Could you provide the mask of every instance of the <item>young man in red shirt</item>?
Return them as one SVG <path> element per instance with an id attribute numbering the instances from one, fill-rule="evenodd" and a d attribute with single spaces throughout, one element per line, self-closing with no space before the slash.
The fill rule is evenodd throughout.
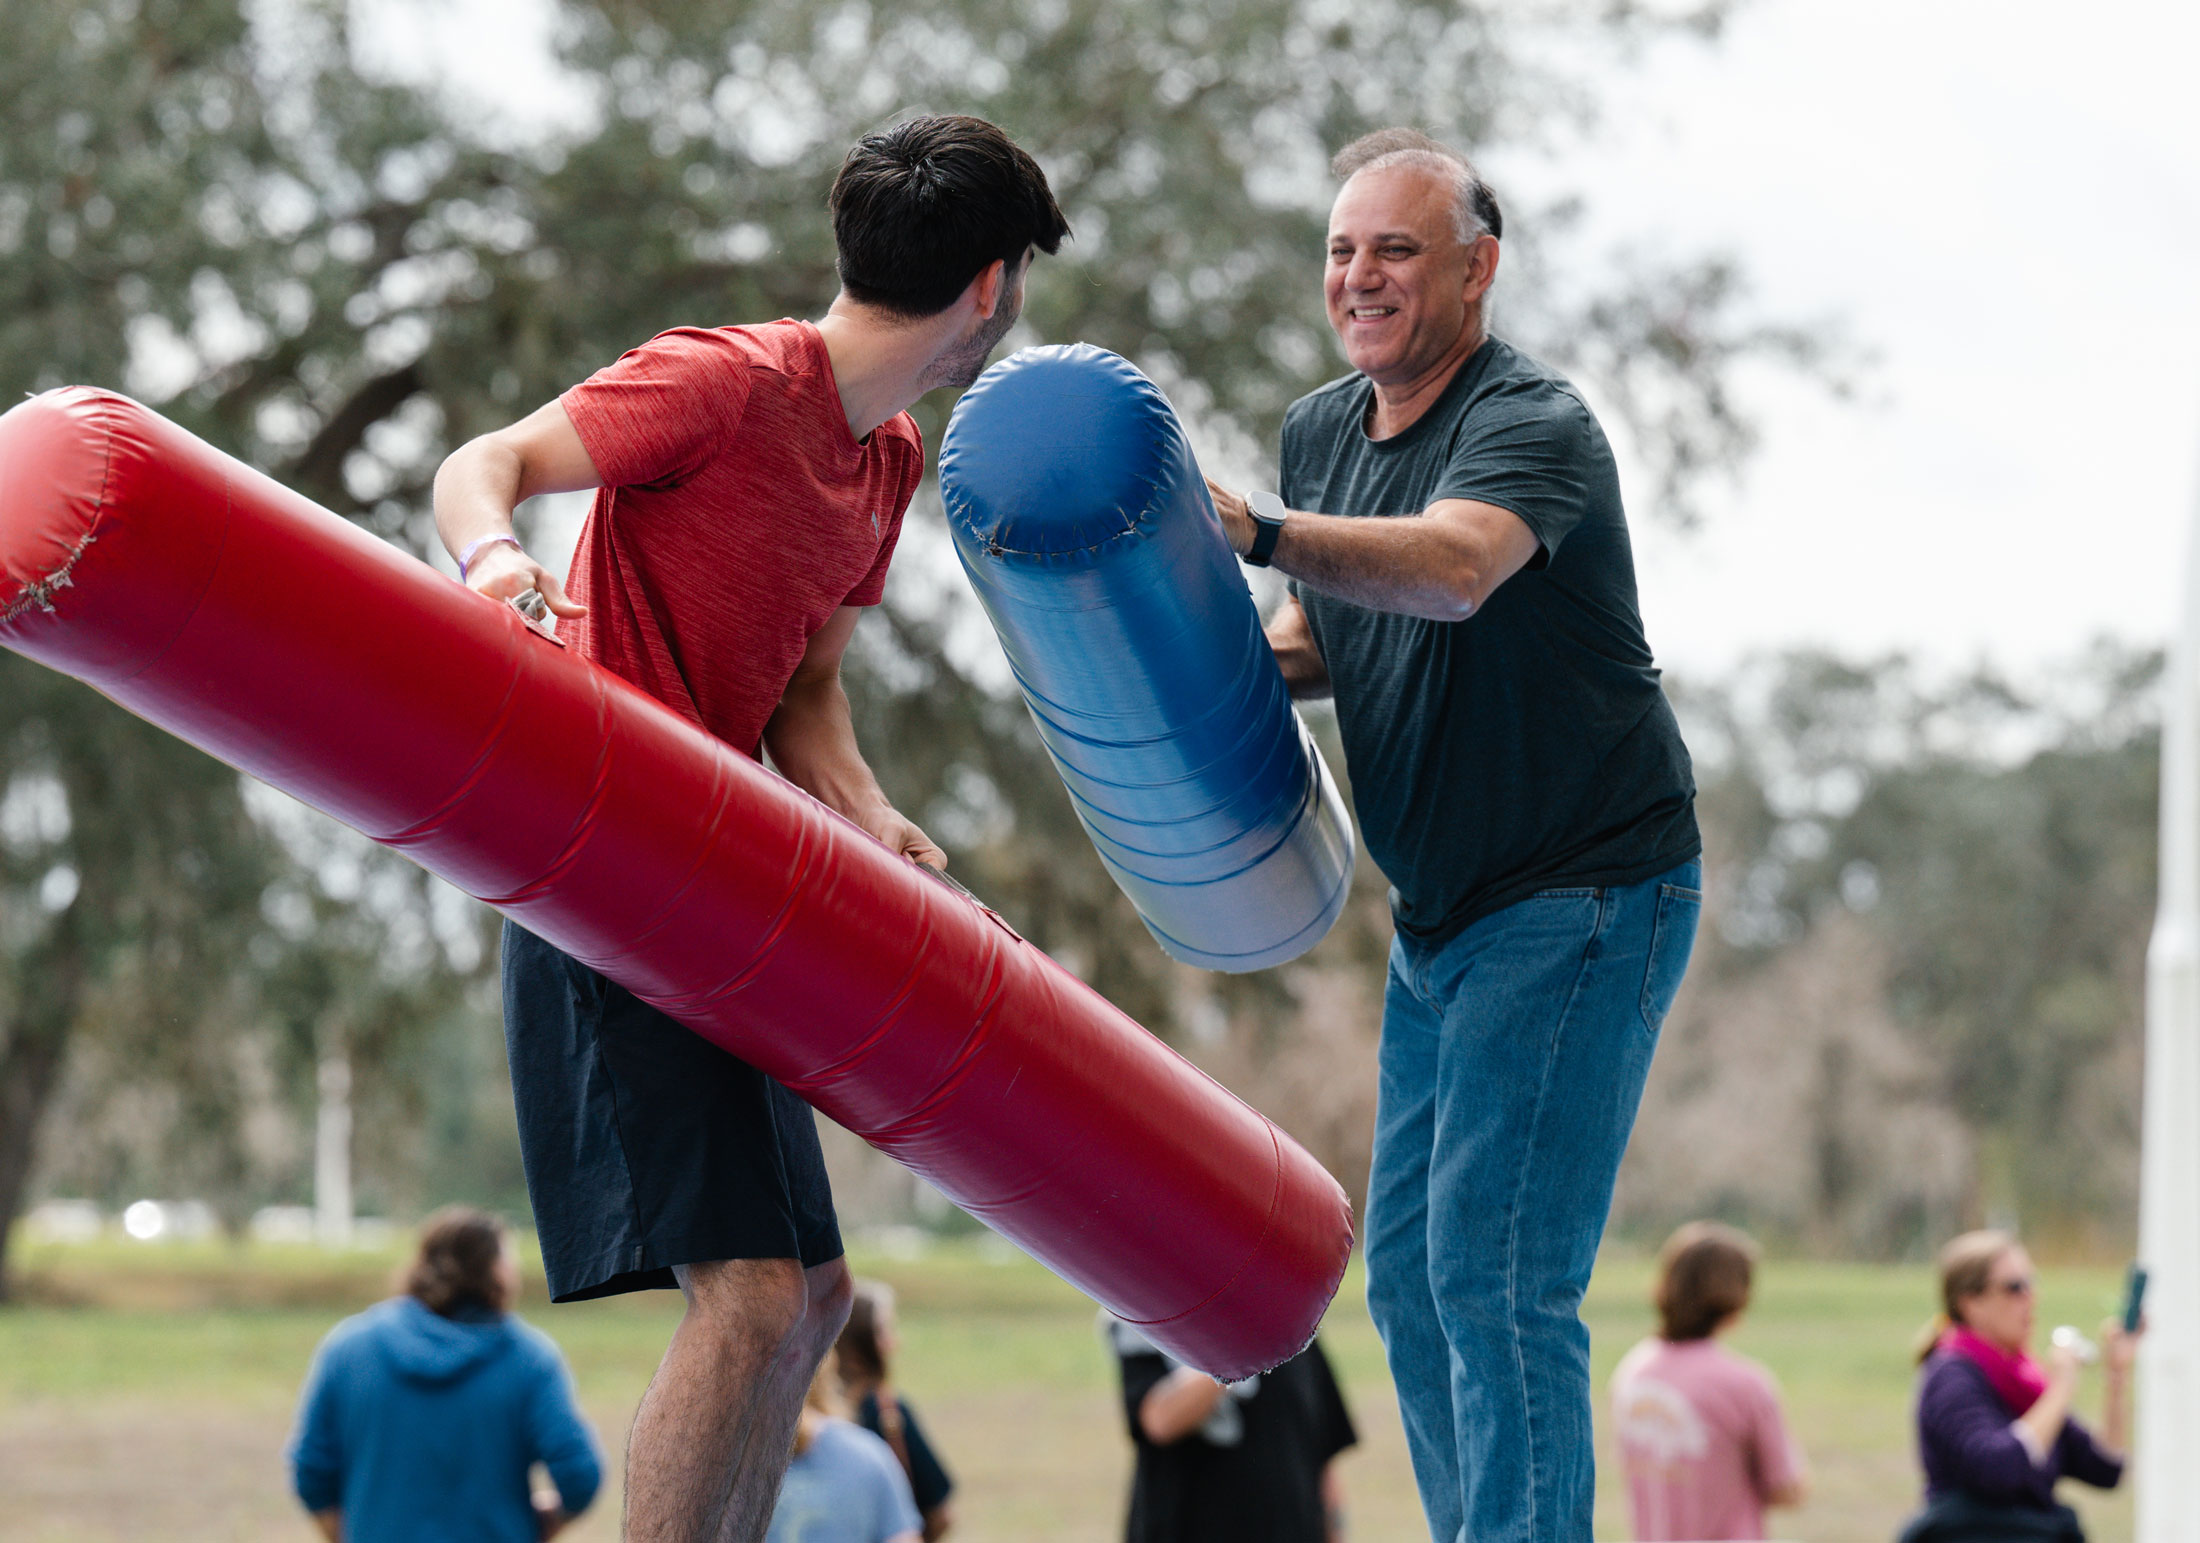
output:
<path id="1" fill-rule="evenodd" d="M 995 126 L 970 117 L 923 117 L 862 140 L 847 156 L 830 196 L 843 290 L 822 321 L 667 331 L 516 424 L 469 442 L 443 463 L 434 490 L 438 529 L 475 591 L 512 602 L 537 591 L 576 649 L 748 755 L 767 750 L 781 773 L 897 851 L 937 868 L 945 855 L 887 800 L 858 750 L 838 668 L 861 608 L 878 603 L 904 511 L 923 474 L 923 443 L 905 409 L 931 388 L 968 386 L 1016 318 L 1033 249 L 1053 254 L 1068 230 L 1040 168 Z M 845 1321 L 851 1291 L 811 1110 L 782 1087 L 510 922 L 503 957 L 507 1034 L 527 1177 L 552 1298 L 560 1302 L 677 1284 L 688 1307 L 632 1426 L 627 1467 L 626 1536 L 651 1543 L 744 1543 L 764 1536 L 810 1377 Z M 513 534 L 511 511 L 525 497 L 597 488 L 567 586 L 528 555 Z"/>

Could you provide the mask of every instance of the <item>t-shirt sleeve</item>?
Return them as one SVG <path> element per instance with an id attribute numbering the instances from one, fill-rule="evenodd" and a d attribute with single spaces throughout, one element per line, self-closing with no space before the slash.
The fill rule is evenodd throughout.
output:
<path id="1" fill-rule="evenodd" d="M 1297 474 L 1297 452 L 1300 447 L 1302 409 L 1296 404 L 1286 412 L 1279 436 L 1278 494 L 1287 508 L 1298 508 L 1297 498 L 1301 496 L 1300 479 Z"/>
<path id="2" fill-rule="evenodd" d="M 2120 1483 L 2124 1470 L 2124 1460 L 2104 1452 L 2090 1432 L 2076 1417 L 2070 1417 L 2057 1438 L 2061 1472 L 2066 1476 L 2099 1488 L 2114 1488 Z"/>
<path id="3" fill-rule="evenodd" d="M 568 390 L 559 398 L 604 486 L 678 486 L 724 448 L 738 427 L 749 395 L 748 363 L 738 350 L 704 329 L 678 329 L 661 334 Z"/>
<path id="4" fill-rule="evenodd" d="M 1315 1447 L 1316 1461 L 1325 1462 L 1340 1452 L 1357 1444 L 1358 1438 L 1340 1387 L 1327 1358 L 1317 1340 L 1305 1353 L 1313 1392 Z"/>
<path id="5" fill-rule="evenodd" d="M 953 1491 L 952 1479 L 930 1444 L 910 1405 L 902 1399 L 901 1406 L 904 1439 L 910 1460 L 910 1481 L 915 1501 L 920 1512 L 928 1512 L 945 1501 Z"/>
<path id="6" fill-rule="evenodd" d="M 871 1483 L 877 1497 L 876 1513 L 877 1533 L 865 1543 L 885 1543 L 908 1534 L 921 1533 L 922 1525 L 908 1482 L 891 1450 L 882 1439 L 864 1433 L 865 1461 L 872 1474 Z"/>
<path id="7" fill-rule="evenodd" d="M 1576 396 L 1547 382 L 1524 382 L 1492 394 L 1465 417 L 1430 502 L 1461 498 L 1502 507 L 1519 517 L 1536 536 L 1542 548 L 1528 566 L 1542 568 L 1591 509 L 1611 458 L 1610 447 L 1593 415 Z"/>
<path id="8" fill-rule="evenodd" d="M 534 1352 L 534 1382 L 526 1413 L 528 1439 L 533 1457 L 544 1465 L 559 1494 L 561 1507 L 567 1515 L 578 1515 L 590 1505 L 598 1493 L 602 1474 L 601 1459 L 592 1431 L 579 1411 L 569 1370 L 551 1340 L 532 1337 Z"/>
<path id="9" fill-rule="evenodd" d="M 1749 1413 L 1752 1469 L 1760 1499 L 1793 1486 L 1800 1477 L 1800 1458 L 1783 1418 L 1776 1384 L 1762 1368 L 1750 1367 Z"/>
<path id="10" fill-rule="evenodd" d="M 1295 471 L 1299 410 L 1296 404 L 1285 415 L 1279 438 L 1278 496 L 1287 509 L 1298 509 L 1301 491 Z M 1300 594 L 1299 580 L 1286 576 L 1285 591 L 1294 601 Z"/>

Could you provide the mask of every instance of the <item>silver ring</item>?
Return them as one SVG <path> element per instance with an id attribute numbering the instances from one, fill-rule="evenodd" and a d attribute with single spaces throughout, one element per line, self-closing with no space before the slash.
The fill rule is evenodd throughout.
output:
<path id="1" fill-rule="evenodd" d="M 548 615 L 549 609 L 545 598 L 538 589 L 530 588 L 511 598 L 509 603 L 526 619 L 532 622 L 540 622 Z"/>

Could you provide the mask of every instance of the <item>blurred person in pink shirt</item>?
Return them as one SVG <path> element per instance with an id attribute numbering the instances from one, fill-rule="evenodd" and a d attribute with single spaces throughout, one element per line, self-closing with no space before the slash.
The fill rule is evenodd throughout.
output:
<path id="1" fill-rule="evenodd" d="M 1764 1509 L 1801 1504 L 1809 1484 L 1802 1457 L 1787 1433 L 1775 1384 L 1764 1367 L 1717 1344 L 1717 1337 L 1737 1325 L 1749 1303 L 1757 1247 L 1744 1234 L 1716 1223 L 1694 1222 L 1679 1228 L 1662 1249 L 1654 1299 L 1661 1327 L 1624 1356 L 1613 1378 L 1614 1430 L 1629 1488 L 1636 1538 L 1645 1543 L 1718 1543 L 1765 1539 Z"/>

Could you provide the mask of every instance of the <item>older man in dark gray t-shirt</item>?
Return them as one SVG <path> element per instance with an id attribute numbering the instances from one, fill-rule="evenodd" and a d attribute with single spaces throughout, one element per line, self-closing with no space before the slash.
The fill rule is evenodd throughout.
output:
<path id="1" fill-rule="evenodd" d="M 1396 932 L 1387 984 L 1365 1246 L 1370 1304 L 1388 1353 L 1424 1507 L 1436 1543 L 1590 1539 L 1594 1478 L 1586 1333 L 1578 1314 L 1658 1031 L 1685 970 L 1701 904 L 1691 765 L 1644 638 L 1615 466 L 1596 418 L 1568 383 L 1484 329 L 1483 305 L 1498 265 L 1501 213 L 1465 158 L 1409 130 L 1384 130 L 1340 154 L 1325 287 L 1329 317 L 1356 372 L 1295 403 L 1284 421 L 1281 495 L 1212 491 L 1236 550 L 1291 576 L 1290 596 L 1267 630 L 1294 696 L 1334 695 L 1358 814 L 1370 852 L 1392 882 Z"/>

